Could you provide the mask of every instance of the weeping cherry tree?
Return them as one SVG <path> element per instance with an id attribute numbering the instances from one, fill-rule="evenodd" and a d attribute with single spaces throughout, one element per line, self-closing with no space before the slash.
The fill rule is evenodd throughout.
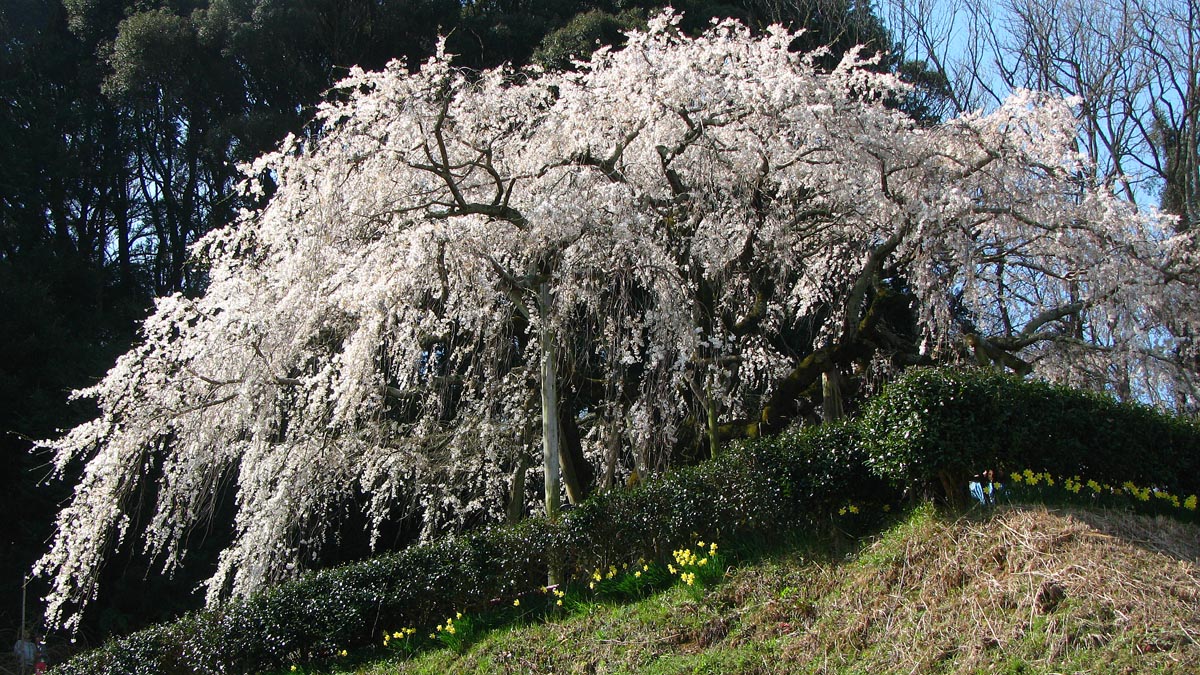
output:
<path id="1" fill-rule="evenodd" d="M 59 514 L 56 537 L 37 569 L 51 579 L 50 616 L 71 626 L 94 591 L 98 568 L 114 548 L 135 537 L 171 571 L 183 562 L 188 531 L 212 512 L 220 484 L 236 487 L 235 536 L 208 585 L 209 601 L 255 590 L 300 571 L 337 529 L 342 505 L 359 503 L 375 532 L 390 518 L 421 517 L 427 535 L 468 523 L 522 516 L 536 498 L 547 515 L 631 473 L 653 474 L 686 442 L 712 453 L 728 438 L 771 432 L 812 410 L 816 399 L 830 412 L 855 382 L 911 364 L 970 359 L 1027 374 L 1179 404 L 1194 399 L 1193 357 L 1165 326 L 1197 328 L 1196 247 L 1158 215 L 1137 212 L 1085 178 L 1089 159 L 1075 151 L 1072 103 L 1022 91 L 995 110 L 925 127 L 897 110 L 906 86 L 857 51 L 823 71 L 820 54 L 793 53 L 796 34 L 778 27 L 757 38 L 737 23 L 723 21 L 695 39 L 683 36 L 668 11 L 616 51 L 603 48 L 573 72 L 462 71 L 442 52 L 413 71 L 394 63 L 380 73 L 353 71 L 320 111 L 321 135 L 284 144 L 246 169 L 250 192 L 274 188 L 266 204 L 207 236 L 193 250 L 212 280 L 203 296 L 161 298 L 135 346 L 97 385 L 74 394 L 97 402 L 98 417 L 42 445 L 54 451 L 58 468 L 86 463 L 73 499 Z M 132 533 L 130 513 L 140 493 L 155 494 L 152 520 Z M 545 488 L 528 490 L 525 475 L 539 473 Z"/>

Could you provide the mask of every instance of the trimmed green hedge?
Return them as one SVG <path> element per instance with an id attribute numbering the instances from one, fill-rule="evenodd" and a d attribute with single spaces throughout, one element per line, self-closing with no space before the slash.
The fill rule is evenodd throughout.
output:
<path id="1" fill-rule="evenodd" d="M 1106 395 L 1012 377 L 991 371 L 936 369 L 911 369 L 869 403 L 859 421 L 868 442 L 869 464 L 876 474 L 905 487 L 923 487 L 935 483 L 961 491 L 968 477 L 984 469 L 1045 472 L 1062 476 L 1078 476 L 1118 485 L 1126 481 L 1183 495 L 1200 493 L 1200 429 L 1194 420 L 1166 414 L 1148 406 L 1118 402 Z"/>
<path id="2" fill-rule="evenodd" d="M 262 593 L 115 640 L 51 670 L 58 675 L 149 675 L 251 673 L 331 659 L 339 649 L 374 644 L 384 628 L 435 625 L 452 611 L 471 612 L 540 588 L 551 565 L 581 578 L 593 570 L 642 558 L 663 561 L 676 547 L 696 539 L 730 541 L 825 522 L 844 505 L 891 503 L 901 490 L 941 485 L 953 502 L 964 497 L 967 477 L 982 469 L 1031 470 L 1118 484 L 1128 480 L 1182 495 L 1200 493 L 1200 428 L 1192 421 L 1166 415 L 1145 406 L 1120 404 L 1108 397 L 986 372 L 917 368 L 890 385 L 853 421 L 734 444 L 713 460 L 672 473 L 636 488 L 597 495 L 554 523 L 538 518 L 441 540 L 337 568 L 315 572 Z"/>
<path id="3" fill-rule="evenodd" d="M 315 572 L 259 594 L 117 639 L 51 670 L 58 675 L 173 675 L 177 673 L 250 673 L 330 659 L 339 649 L 375 643 L 385 627 L 434 625 L 451 611 L 472 611 L 540 588 L 551 563 L 582 578 L 595 568 L 643 559 L 665 560 L 673 549 L 698 537 L 721 541 L 772 533 L 824 520 L 846 500 L 880 503 L 894 495 L 882 480 L 870 474 L 856 426 L 842 423 L 733 445 L 716 458 L 699 466 L 680 470 L 636 488 L 602 494 L 567 512 L 556 524 L 540 518 L 436 541 L 355 564 Z"/>

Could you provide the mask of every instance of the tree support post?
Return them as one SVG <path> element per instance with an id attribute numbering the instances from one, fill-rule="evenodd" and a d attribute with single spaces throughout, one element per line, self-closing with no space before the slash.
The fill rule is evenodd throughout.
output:
<path id="1" fill-rule="evenodd" d="M 550 308 L 551 298 L 547 281 L 538 287 L 538 304 L 541 317 L 540 340 L 541 359 L 540 370 L 541 390 L 545 500 L 546 518 L 553 523 L 560 514 L 560 450 L 561 437 L 557 383 L 557 368 L 556 337 L 550 323 Z M 547 585 L 555 585 L 561 582 L 561 572 L 553 562 L 549 568 Z"/>

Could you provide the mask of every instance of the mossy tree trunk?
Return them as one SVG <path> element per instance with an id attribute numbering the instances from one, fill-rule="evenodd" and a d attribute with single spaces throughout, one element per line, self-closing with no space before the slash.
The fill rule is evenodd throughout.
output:
<path id="1" fill-rule="evenodd" d="M 822 419 L 825 423 L 842 419 L 845 415 L 844 411 L 843 396 L 844 384 L 843 379 L 836 366 L 831 364 L 829 369 L 822 374 Z"/>

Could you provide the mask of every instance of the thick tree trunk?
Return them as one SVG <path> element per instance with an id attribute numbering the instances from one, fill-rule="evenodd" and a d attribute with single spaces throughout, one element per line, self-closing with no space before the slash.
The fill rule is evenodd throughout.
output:
<path id="1" fill-rule="evenodd" d="M 560 448 L 560 458 L 562 478 L 565 485 L 569 504 L 577 505 L 590 496 L 592 487 L 595 483 L 596 477 L 593 468 L 587 461 L 583 453 L 578 427 L 572 413 L 573 407 L 562 408 L 560 405 L 560 426 L 562 434 L 562 442 Z"/>
<path id="2" fill-rule="evenodd" d="M 836 367 L 831 364 L 830 368 L 822 374 L 822 420 L 827 423 L 844 418 L 843 393 L 843 383 L 842 378 Z"/>
<path id="3" fill-rule="evenodd" d="M 516 523 L 523 519 L 525 512 L 525 499 L 526 473 L 531 465 L 531 459 L 523 452 L 517 457 L 517 464 L 514 469 L 506 515 L 509 523 Z"/>
<path id="4" fill-rule="evenodd" d="M 619 458 L 621 443 L 620 433 L 617 421 L 610 416 L 606 423 L 606 453 L 604 471 L 601 486 L 601 491 L 606 491 L 614 486 L 616 466 Z"/>
<path id="5" fill-rule="evenodd" d="M 803 359 L 787 376 L 778 383 L 760 414 L 759 419 L 755 421 L 752 428 L 748 424 L 744 436 L 753 437 L 776 433 L 782 430 L 792 418 L 796 410 L 796 401 L 807 388 L 818 381 L 831 364 L 832 360 L 828 349 L 819 349 Z"/>
<path id="6" fill-rule="evenodd" d="M 705 402 L 707 435 L 709 448 L 709 457 L 716 457 L 720 449 L 719 419 L 716 402 L 712 398 L 709 392 L 706 391 Z"/>

